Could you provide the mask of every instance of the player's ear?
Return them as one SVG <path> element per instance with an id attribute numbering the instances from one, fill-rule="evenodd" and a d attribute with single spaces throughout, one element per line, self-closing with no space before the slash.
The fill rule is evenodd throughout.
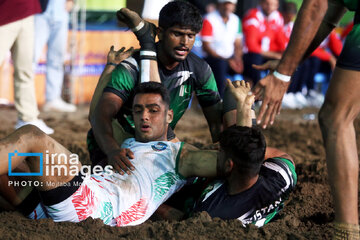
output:
<path id="1" fill-rule="evenodd" d="M 227 158 L 227 160 L 226 160 L 224 169 L 226 174 L 230 173 L 232 170 L 234 166 L 234 163 L 232 159 L 231 158 Z"/>
<path id="2" fill-rule="evenodd" d="M 164 32 L 163 28 L 159 27 L 157 29 L 157 35 L 159 40 L 161 41 L 163 38 L 163 30 Z"/>
<path id="3" fill-rule="evenodd" d="M 170 108 L 167 112 L 166 120 L 169 125 L 172 121 L 173 119 L 173 110 L 171 109 Z"/>

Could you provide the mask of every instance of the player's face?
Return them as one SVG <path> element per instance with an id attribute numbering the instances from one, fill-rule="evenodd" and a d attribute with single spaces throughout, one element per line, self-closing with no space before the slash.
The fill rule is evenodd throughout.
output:
<path id="1" fill-rule="evenodd" d="M 266 16 L 270 15 L 273 11 L 277 10 L 279 6 L 279 1 L 277 0 L 261 0 L 260 3 L 260 5 L 263 11 Z"/>
<path id="2" fill-rule="evenodd" d="M 163 101 L 161 95 L 153 93 L 147 94 L 137 94 L 134 99 L 133 106 L 133 115 L 135 127 L 135 139 L 140 142 L 159 141 L 167 141 L 167 131 L 168 125 L 172 120 L 172 110 L 168 110 L 167 107 Z"/>
<path id="3" fill-rule="evenodd" d="M 189 28 L 186 28 L 176 25 L 165 30 L 160 30 L 159 37 L 161 42 L 160 47 L 163 54 L 167 58 L 171 61 L 179 62 L 185 60 L 187 56 L 191 50 L 195 41 L 196 32 L 195 32 Z"/>
<path id="4" fill-rule="evenodd" d="M 221 15 L 221 16 L 225 17 L 229 17 L 229 15 L 235 11 L 236 5 L 234 3 L 228 2 L 224 2 L 226 3 L 221 3 L 218 5 L 218 9 Z"/>

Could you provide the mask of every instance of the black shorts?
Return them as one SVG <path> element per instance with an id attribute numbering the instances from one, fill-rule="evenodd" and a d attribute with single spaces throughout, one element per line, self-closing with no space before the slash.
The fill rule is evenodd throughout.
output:
<path id="1" fill-rule="evenodd" d="M 351 70 L 360 71 L 360 3 L 355 14 L 354 22 L 354 26 L 352 30 L 347 37 L 341 53 L 339 57 L 337 62 L 337 66 L 341 68 Z"/>

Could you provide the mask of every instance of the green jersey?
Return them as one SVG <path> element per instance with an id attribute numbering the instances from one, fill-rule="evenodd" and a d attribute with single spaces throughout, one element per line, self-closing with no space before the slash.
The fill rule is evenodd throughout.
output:
<path id="1" fill-rule="evenodd" d="M 170 125 L 173 130 L 177 123 L 183 115 L 188 107 L 193 93 L 195 94 L 202 108 L 211 106 L 221 101 L 216 84 L 215 79 L 209 66 L 205 61 L 194 54 L 190 53 L 187 58 L 183 61 L 173 70 L 168 70 L 158 61 L 160 79 L 169 91 L 171 100 L 170 107 L 174 112 L 174 118 Z M 133 133 L 134 124 L 131 114 L 131 110 L 134 94 L 134 88 L 140 83 L 138 67 L 139 65 L 138 54 L 122 62 L 112 73 L 112 77 L 104 91 L 113 93 L 120 97 L 124 102 L 123 106 L 117 115 L 118 121 L 127 132 Z"/>

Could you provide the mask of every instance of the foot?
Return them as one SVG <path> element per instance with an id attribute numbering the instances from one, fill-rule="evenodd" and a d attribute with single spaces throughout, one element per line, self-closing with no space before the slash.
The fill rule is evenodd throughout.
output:
<path id="1" fill-rule="evenodd" d="M 134 29 L 139 26 L 140 26 L 140 24 L 143 20 L 137 13 L 127 8 L 121 8 L 117 13 L 117 17 L 119 21 L 124 22 L 129 28 Z M 139 28 L 138 30 L 140 30 Z"/>
<path id="2" fill-rule="evenodd" d="M 359 225 L 350 224 L 344 223 L 335 222 L 334 225 L 334 227 L 333 240 L 340 240 L 345 239 L 352 240 L 356 240 L 360 239 L 359 230 L 360 230 Z"/>
<path id="3" fill-rule="evenodd" d="M 142 50 L 149 50 L 156 51 L 155 43 L 156 31 L 156 26 L 153 24 L 144 20 L 135 12 L 127 8 L 121 8 L 117 13 L 117 17 L 119 21 L 123 22 L 133 31 L 140 43 Z"/>
<path id="4" fill-rule="evenodd" d="M 15 126 L 15 129 L 17 129 L 21 127 L 29 124 L 33 125 L 37 127 L 45 133 L 49 135 L 54 133 L 54 130 L 46 125 L 43 120 L 37 119 L 33 121 L 28 121 L 18 120 Z"/>
<path id="5" fill-rule="evenodd" d="M 45 103 L 43 107 L 43 111 L 46 112 L 75 112 L 76 110 L 76 106 L 72 104 L 66 102 L 59 98 Z"/>

